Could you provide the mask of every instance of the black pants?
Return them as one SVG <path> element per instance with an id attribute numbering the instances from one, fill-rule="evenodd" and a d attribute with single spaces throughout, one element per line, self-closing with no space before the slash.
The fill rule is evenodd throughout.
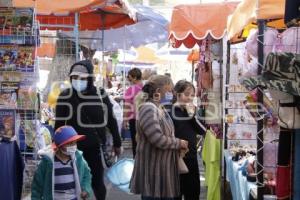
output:
<path id="1" fill-rule="evenodd" d="M 104 169 L 101 161 L 99 148 L 89 148 L 91 149 L 86 149 L 82 150 L 83 152 L 83 156 L 87 162 L 90 168 L 92 176 L 92 186 L 94 193 L 95 196 L 97 200 L 105 200 L 106 194 L 106 189 L 103 178 L 104 174 Z"/>
<path id="2" fill-rule="evenodd" d="M 136 139 L 136 121 L 135 119 L 131 119 L 130 121 L 129 119 L 129 127 L 131 135 L 132 145 L 133 157 L 135 157 L 136 153 L 136 148 L 137 144 Z"/>
<path id="3" fill-rule="evenodd" d="M 186 200 L 199 200 L 200 192 L 200 183 L 199 170 L 197 157 L 193 158 L 190 158 L 184 159 L 185 163 L 187 166 L 189 170 L 189 173 L 180 175 L 180 182 L 181 194 L 184 198 Z"/>
<path id="4" fill-rule="evenodd" d="M 178 197 L 176 198 L 164 198 L 150 197 L 141 196 L 141 200 L 180 200 L 182 199 Z"/>

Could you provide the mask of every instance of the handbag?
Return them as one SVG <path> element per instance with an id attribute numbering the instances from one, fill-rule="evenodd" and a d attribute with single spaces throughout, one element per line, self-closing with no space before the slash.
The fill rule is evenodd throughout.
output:
<path id="1" fill-rule="evenodd" d="M 179 156 L 178 161 L 178 168 L 179 174 L 185 174 L 189 172 L 189 171 L 182 157 Z"/>
<path id="2" fill-rule="evenodd" d="M 189 171 L 183 159 L 184 156 L 186 152 L 181 151 L 178 157 L 178 162 L 177 160 L 178 164 L 178 168 L 179 174 L 185 174 L 189 173 Z"/>

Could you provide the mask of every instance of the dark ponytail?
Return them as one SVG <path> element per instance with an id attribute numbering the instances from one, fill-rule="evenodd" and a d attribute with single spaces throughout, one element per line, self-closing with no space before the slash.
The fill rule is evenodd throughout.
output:
<path id="1" fill-rule="evenodd" d="M 142 89 L 142 90 L 145 94 L 147 97 L 146 99 L 149 100 L 147 99 L 151 99 L 153 98 L 155 93 L 157 89 L 158 88 L 156 84 L 152 82 L 147 82 Z"/>

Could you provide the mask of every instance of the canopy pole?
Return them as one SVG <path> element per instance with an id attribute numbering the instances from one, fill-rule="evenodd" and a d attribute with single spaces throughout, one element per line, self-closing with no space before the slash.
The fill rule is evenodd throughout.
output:
<path id="1" fill-rule="evenodd" d="M 126 78 L 125 67 L 126 69 L 125 65 L 125 61 L 126 63 L 125 58 L 126 42 L 126 24 L 124 27 L 124 33 L 123 48 L 123 75 L 122 73 L 123 79 L 123 88 L 125 92 L 126 82 Z"/>
<path id="2" fill-rule="evenodd" d="M 264 175 L 263 177 L 264 171 L 263 167 L 264 165 L 263 150 L 264 144 L 264 137 L 263 133 L 264 125 L 263 120 L 264 122 L 264 117 L 262 117 L 264 114 L 262 108 L 261 108 L 263 104 L 263 92 L 260 85 L 259 87 L 258 85 L 258 102 L 259 116 L 260 114 L 257 124 L 257 199 L 259 200 L 263 200 L 264 192 Z M 263 20 L 258 20 L 258 50 L 257 48 L 258 56 L 258 75 L 261 75 L 264 61 L 264 35 L 265 21 Z"/>
<path id="3" fill-rule="evenodd" d="M 192 62 L 192 74 L 191 81 L 192 79 L 192 84 L 194 84 L 194 70 L 195 66 L 194 68 L 195 61 L 193 59 Z"/>
<path id="4" fill-rule="evenodd" d="M 101 79 L 103 79 L 102 82 L 104 88 L 106 85 L 106 80 L 107 66 L 104 65 L 104 35 L 105 19 L 105 15 L 101 12 L 102 27 L 101 31 L 101 35 L 102 39 L 101 37 L 102 53 L 101 57 L 102 61 L 102 71 L 103 73 L 103 68 L 106 67 L 105 71 L 105 75 L 103 76 L 106 76 Z"/>
<path id="5" fill-rule="evenodd" d="M 75 15 L 75 24 L 74 28 L 75 42 L 75 56 L 76 62 L 79 61 L 79 25 L 78 12 L 76 12 Z"/>

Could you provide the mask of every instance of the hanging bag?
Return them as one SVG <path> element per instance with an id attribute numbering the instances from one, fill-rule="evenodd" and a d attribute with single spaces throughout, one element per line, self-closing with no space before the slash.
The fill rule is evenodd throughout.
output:
<path id="1" fill-rule="evenodd" d="M 189 171 L 183 159 L 184 155 L 185 157 L 186 152 L 182 151 L 180 151 L 178 158 L 178 168 L 179 174 L 185 174 L 189 173 Z"/>

